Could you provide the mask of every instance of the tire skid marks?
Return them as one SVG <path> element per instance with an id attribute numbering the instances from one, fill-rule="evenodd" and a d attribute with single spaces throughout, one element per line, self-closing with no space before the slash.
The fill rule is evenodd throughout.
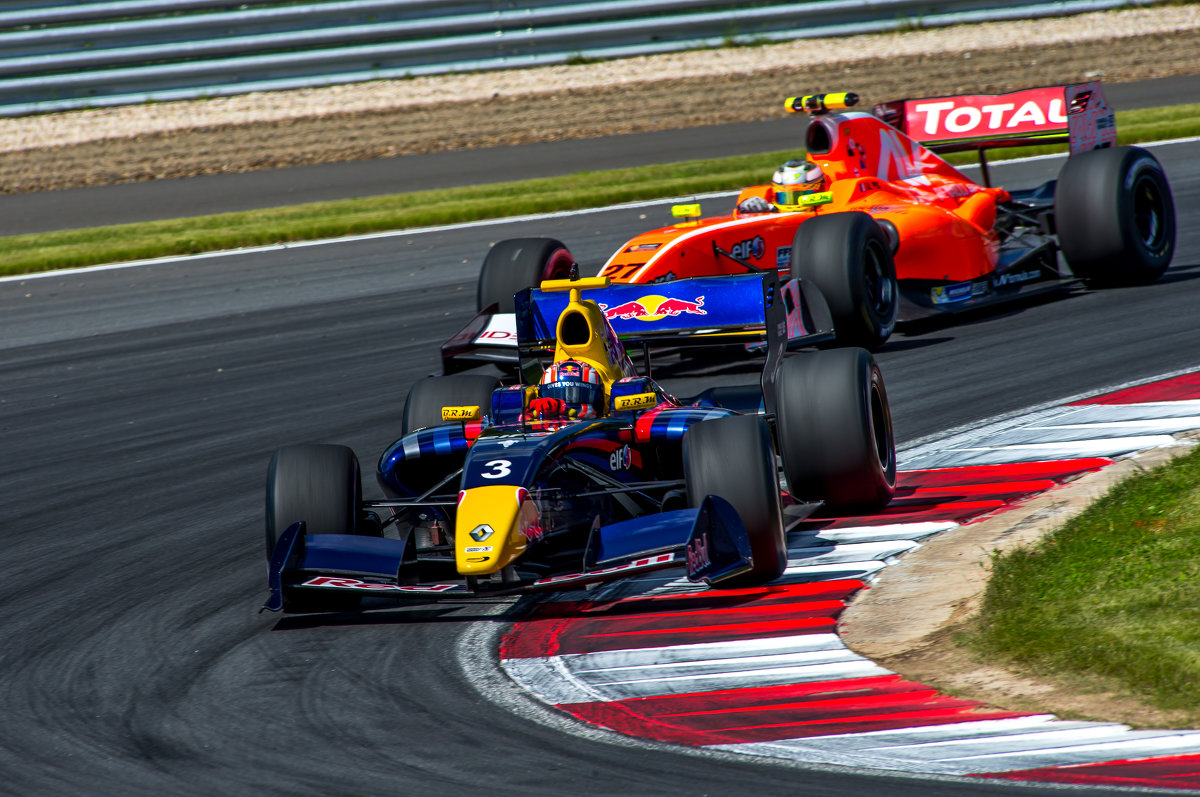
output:
<path id="1" fill-rule="evenodd" d="M 1050 716 L 1003 711 L 944 695 L 886 670 L 845 648 L 834 629 L 844 601 L 886 566 L 930 536 L 990 514 L 1133 452 L 1177 443 L 1173 434 L 1200 428 L 1200 372 L 999 421 L 902 452 L 896 497 L 888 508 L 872 516 L 810 518 L 792 524 L 788 537 L 789 566 L 779 581 L 758 589 L 709 591 L 688 582 L 679 571 L 666 571 L 588 591 L 564 594 L 512 629 L 501 648 L 502 665 L 518 683 L 553 705 L 585 721 L 646 738 L 804 762 L 926 773 L 1065 782 L 1200 787 L 1200 731 L 1133 730 L 1115 723 L 1062 721 Z"/>

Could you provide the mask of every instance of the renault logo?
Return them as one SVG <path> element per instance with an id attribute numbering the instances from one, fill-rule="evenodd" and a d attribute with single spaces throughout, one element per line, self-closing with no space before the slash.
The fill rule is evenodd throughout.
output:
<path id="1" fill-rule="evenodd" d="M 484 541 L 494 534 L 494 530 L 487 524 L 481 524 L 473 529 L 470 533 L 471 538 L 477 542 L 482 542 Z"/>

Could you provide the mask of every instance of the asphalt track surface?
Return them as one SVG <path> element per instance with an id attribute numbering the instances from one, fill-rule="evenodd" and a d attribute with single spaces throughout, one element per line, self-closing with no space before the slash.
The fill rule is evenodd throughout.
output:
<path id="1" fill-rule="evenodd" d="M 37 193 L 0 195 L 0 236 L 266 208 L 310 202 L 374 196 L 436 188 L 447 188 L 680 161 L 803 148 L 803 117 L 790 116 L 775 120 L 577 140 L 318 165 L 227 175 L 217 175 Z M 1131 110 L 1200 102 L 1200 79 L 1193 75 L 1105 86 L 1105 95 L 1114 110 Z"/>
<path id="2" fill-rule="evenodd" d="M 352 615 L 289 619 L 255 613 L 265 594 L 261 525 L 264 473 L 272 449 L 287 442 L 330 441 L 354 446 L 368 471 L 396 433 L 407 386 L 438 367 L 436 348 L 472 310 L 476 269 L 488 244 L 506 236 L 551 235 L 564 239 L 585 266 L 596 266 L 632 232 L 669 218 L 664 205 L 239 254 L 158 265 L 0 281 L 0 447 L 3 638 L 0 660 L 0 792 L 25 795 L 395 794 L 606 795 L 927 795 L 1060 793 L 1061 787 L 941 781 L 743 762 L 627 743 L 593 730 L 582 735 L 495 676 L 493 642 L 515 608 L 505 602 L 425 604 Z M 1172 180 L 1183 229 L 1173 268 L 1156 285 L 1042 301 L 901 330 L 880 354 L 901 443 L 1020 408 L 1200 364 L 1194 318 L 1200 298 L 1200 146 L 1194 142 L 1156 148 Z M 679 367 L 660 370 L 670 388 L 684 394 L 705 384 L 754 382 L 757 370 L 742 362 L 713 362 L 685 377 Z M 1054 161 L 996 167 L 999 183 L 1021 188 L 1055 175 Z"/>

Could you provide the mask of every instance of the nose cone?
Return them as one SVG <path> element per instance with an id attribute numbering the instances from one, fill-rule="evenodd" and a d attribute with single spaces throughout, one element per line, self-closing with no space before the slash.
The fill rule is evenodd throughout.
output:
<path id="1" fill-rule="evenodd" d="M 486 575 L 496 572 L 511 563 L 524 553 L 530 541 L 540 532 L 537 510 L 526 489 L 511 485 L 475 487 L 460 493 L 455 526 L 456 568 L 461 575 Z"/>

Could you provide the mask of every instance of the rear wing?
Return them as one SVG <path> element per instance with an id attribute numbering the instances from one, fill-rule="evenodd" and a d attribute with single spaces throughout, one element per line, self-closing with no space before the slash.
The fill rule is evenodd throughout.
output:
<path id="1" fill-rule="evenodd" d="M 1098 148 L 1113 146 L 1116 141 L 1115 117 L 1104 97 L 1101 83 L 1097 81 L 1066 86 L 1033 88 L 1000 95 L 970 95 L 898 100 L 876 105 L 873 112 L 879 118 L 935 153 L 975 150 L 979 151 L 986 182 L 986 149 L 1027 145 L 1068 143 L 1072 155 Z"/>
<path id="2" fill-rule="evenodd" d="M 760 344 L 768 343 L 768 314 L 778 308 L 767 306 L 773 296 L 779 296 L 786 330 L 770 330 L 786 340 L 786 349 L 806 346 L 833 339 L 833 326 L 827 303 L 815 285 L 796 279 L 777 284 L 774 272 L 684 279 L 654 284 L 616 284 L 583 291 L 583 298 L 597 302 L 625 349 L 654 349 L 701 345 Z M 492 307 L 480 313 L 442 347 L 444 373 L 451 373 L 481 362 L 517 363 L 519 351 L 524 358 L 553 355 L 556 324 L 569 299 L 567 292 L 531 289 L 515 295 L 516 314 L 497 314 Z M 764 279 L 774 286 L 767 292 Z"/>

